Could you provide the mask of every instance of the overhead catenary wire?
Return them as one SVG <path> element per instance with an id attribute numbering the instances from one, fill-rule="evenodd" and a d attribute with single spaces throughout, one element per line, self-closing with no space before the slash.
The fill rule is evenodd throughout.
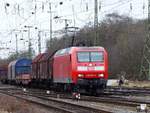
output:
<path id="1" fill-rule="evenodd" d="M 77 12 L 77 14 L 81 13 L 85 13 L 83 12 Z M 72 16 L 70 15 L 64 15 L 67 16 Z M 119 6 L 121 6 L 120 3 Z M 103 12 L 101 12 L 101 13 L 105 13 Z M 124 5 L 123 3 L 122 5 Z M 93 10 L 92 8 L 91 10 Z M 112 10 L 111 8 L 110 10 Z M 115 8 L 115 7 L 114 6 L 114 8 Z M 109 11 L 109 10 L 108 9 L 108 11 Z M 106 13 L 106 10 L 105 12 Z M 31 16 L 32 16 L 32 15 L 31 14 Z M 26 20 L 27 22 L 27 19 Z"/>
<path id="2" fill-rule="evenodd" d="M 109 11 L 118 7 L 118 6 L 121 7 L 121 6 L 125 4 L 121 2 L 117 2 L 117 3 L 121 3 L 122 4 L 117 4 L 119 5 L 114 7 L 106 11 L 100 12 L 103 13 L 109 12 Z M 29 20 L 33 15 L 31 15 L 27 18 L 23 20 L 25 21 L 19 24 L 20 27 L 21 25 L 25 24 L 25 22 Z M 80 11 L 75 13 L 77 14 L 75 15 L 85 13 L 87 11 Z M 71 15 L 73 14 L 69 14 L 67 15 L 62 16 L 64 17 L 73 16 Z M 87 10 L 92 12 L 94 10 L 92 9 L 94 8 Z M 128 1 L 129 3 L 129 0 L 125 0 Z M 39 9 L 42 8 L 41 6 Z"/>

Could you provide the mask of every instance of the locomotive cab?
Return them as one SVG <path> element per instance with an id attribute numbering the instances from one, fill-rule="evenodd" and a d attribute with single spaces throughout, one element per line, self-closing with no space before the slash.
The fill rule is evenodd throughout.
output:
<path id="1" fill-rule="evenodd" d="M 107 54 L 103 47 L 84 47 L 83 48 L 77 49 L 75 53 L 76 61 L 76 70 L 74 70 L 76 74 L 76 83 L 79 88 L 80 86 L 80 89 L 93 90 L 93 91 L 100 90 L 104 89 L 106 87 L 108 76 L 108 67 Z"/>

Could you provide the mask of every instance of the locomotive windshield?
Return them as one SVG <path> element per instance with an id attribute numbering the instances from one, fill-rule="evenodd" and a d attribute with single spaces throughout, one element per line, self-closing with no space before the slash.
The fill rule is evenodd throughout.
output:
<path id="1" fill-rule="evenodd" d="M 78 61 L 81 62 L 103 62 L 104 60 L 104 56 L 103 52 L 78 52 L 77 55 Z"/>

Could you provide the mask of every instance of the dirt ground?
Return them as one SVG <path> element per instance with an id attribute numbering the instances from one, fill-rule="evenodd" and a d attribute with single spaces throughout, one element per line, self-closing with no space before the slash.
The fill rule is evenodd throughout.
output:
<path id="1" fill-rule="evenodd" d="M 137 88 L 150 88 L 150 81 L 135 81 L 125 80 L 124 85 L 123 83 L 123 87 Z M 109 85 L 107 86 L 118 86 L 119 80 L 115 79 L 110 79 L 108 80 L 109 84 L 108 82 Z"/>
<path id="2" fill-rule="evenodd" d="M 53 110 L 48 109 L 44 108 L 43 108 L 40 106 L 31 104 L 31 103 L 17 99 L 16 98 L 1 94 L 0 95 L 0 113 L 55 113 L 55 111 Z"/>
<path id="3" fill-rule="evenodd" d="M 150 81 L 126 81 L 124 85 L 122 86 L 126 87 L 130 87 L 133 88 L 131 87 L 136 88 L 150 88 Z"/>

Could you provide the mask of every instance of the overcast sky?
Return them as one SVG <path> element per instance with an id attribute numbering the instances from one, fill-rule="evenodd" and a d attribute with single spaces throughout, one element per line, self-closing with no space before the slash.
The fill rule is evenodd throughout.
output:
<path id="1" fill-rule="evenodd" d="M 52 11 L 52 17 L 58 16 L 62 18 L 58 19 L 53 19 L 53 37 L 58 37 L 60 36 L 59 32 L 55 32 L 64 28 L 65 24 L 64 19 L 68 19 L 68 23 L 70 27 L 75 25 L 77 27 L 81 28 L 88 23 L 91 22 L 93 23 L 94 17 L 94 0 L 4 0 L 0 2 L 0 11 L 1 9 L 0 16 L 0 48 L 5 48 L 0 51 L 0 57 L 6 57 L 13 52 L 15 52 L 15 36 L 17 33 L 19 51 L 28 49 L 28 32 L 23 31 L 28 29 L 24 28 L 25 25 L 33 27 L 30 30 L 30 36 L 32 40 L 32 46 L 36 51 L 37 54 L 37 35 L 38 31 L 41 31 L 42 43 L 42 51 L 46 50 L 45 49 L 45 40 L 49 38 L 49 22 L 50 18 L 49 7 L 49 3 L 51 3 Z M 104 19 L 106 14 L 115 12 L 123 15 L 127 15 L 133 18 L 141 19 L 146 18 L 147 18 L 147 6 L 148 0 L 98 0 L 99 22 Z M 36 30 L 33 28 L 37 27 L 38 29 Z M 34 12 L 34 14 L 31 13 Z M 24 39 L 22 40 L 19 39 Z"/>

